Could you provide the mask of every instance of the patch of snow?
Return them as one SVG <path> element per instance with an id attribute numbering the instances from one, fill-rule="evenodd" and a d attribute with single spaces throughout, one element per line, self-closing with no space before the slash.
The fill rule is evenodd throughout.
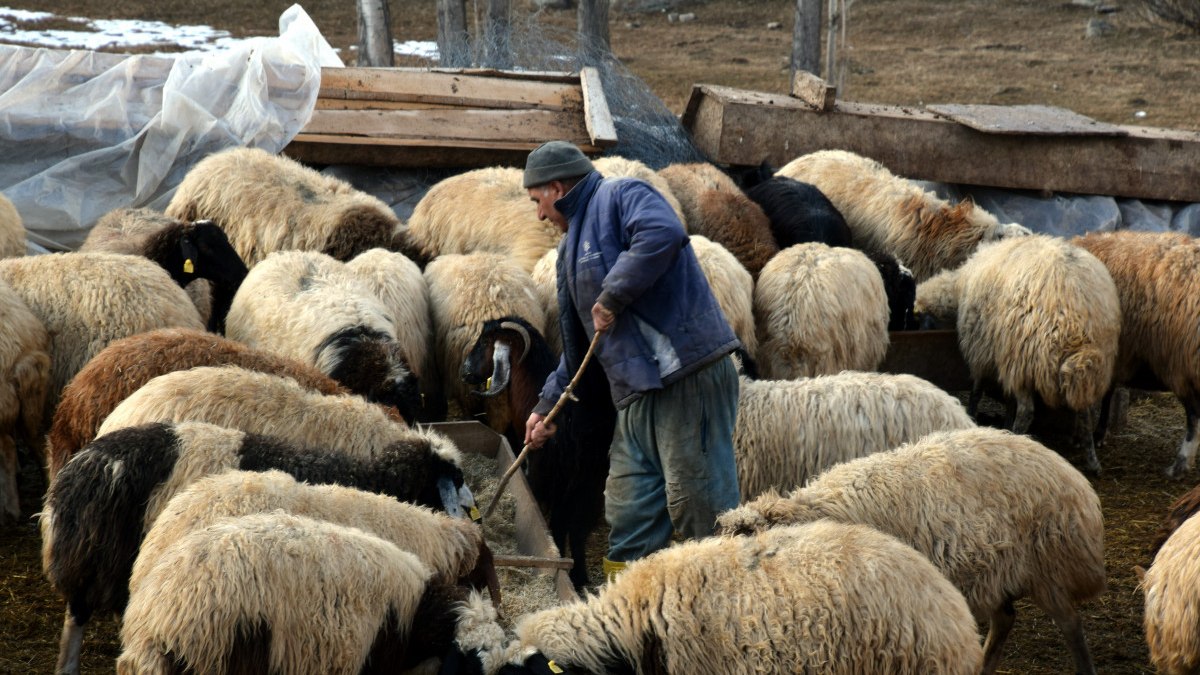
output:
<path id="1" fill-rule="evenodd" d="M 207 26 L 174 26 L 158 21 L 123 20 L 94 20 L 81 17 L 65 18 L 80 27 L 76 30 L 60 29 L 37 29 L 19 28 L 18 23 L 63 18 L 47 12 L 36 12 L 0 7 L 0 40 L 53 48 L 95 50 L 101 48 L 163 47 L 176 45 L 187 50 L 211 51 L 231 48 L 244 41 L 230 37 L 230 33 Z"/>
<path id="2" fill-rule="evenodd" d="M 410 40 L 405 42 L 394 41 L 393 45 L 394 53 L 402 55 L 408 55 L 420 57 L 435 61 L 439 61 L 439 54 L 436 42 L 430 41 L 420 41 Z"/>

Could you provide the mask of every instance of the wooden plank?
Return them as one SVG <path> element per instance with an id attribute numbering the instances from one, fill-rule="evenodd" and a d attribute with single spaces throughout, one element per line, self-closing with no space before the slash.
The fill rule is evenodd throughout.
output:
<path id="1" fill-rule="evenodd" d="M 836 97 L 836 88 L 827 84 L 823 79 L 812 73 L 802 70 L 797 70 L 792 80 L 791 89 L 791 96 L 800 99 L 822 112 L 828 112 L 834 108 Z"/>
<path id="2" fill-rule="evenodd" d="M 534 81 L 566 83 L 574 85 L 579 83 L 579 75 L 573 72 L 563 71 L 519 71 L 477 67 L 461 68 L 437 67 L 433 68 L 399 68 L 402 70 L 483 76 L 505 79 L 514 79 Z"/>
<path id="3" fill-rule="evenodd" d="M 956 330 L 893 331 L 889 333 L 889 348 L 883 363 L 878 368 L 878 372 L 910 374 L 926 380 L 947 391 L 970 391 L 971 379 L 968 367 L 960 352 Z"/>
<path id="4" fill-rule="evenodd" d="M 579 115 L 547 110 L 432 109 L 428 110 L 316 110 L 302 132 L 306 134 L 334 134 L 346 136 L 368 136 L 376 138 L 421 138 L 455 140 L 498 141 L 543 141 L 548 138 L 589 142 L 589 134 Z"/>
<path id="5" fill-rule="evenodd" d="M 1088 135 L 1127 136 L 1128 132 L 1121 127 L 1101 122 L 1060 107 L 1040 105 L 999 106 L 995 105 L 936 104 L 925 107 L 932 112 L 982 132 L 1005 134 Z"/>
<path id="6" fill-rule="evenodd" d="M 615 127 L 602 86 L 598 71 L 592 67 L 584 67 L 581 71 L 580 76 L 585 124 L 590 139 L 593 145 L 604 147 L 617 144 L 618 139 Z"/>
<path id="7" fill-rule="evenodd" d="M 312 165 L 349 164 L 368 166 L 423 168 L 467 168 L 491 166 L 506 166 L 523 167 L 528 153 L 542 142 L 498 142 L 464 141 L 331 136 L 304 134 L 297 136 L 283 151 L 288 157 Z M 577 144 L 585 154 L 598 154 L 604 149 L 586 144 Z"/>
<path id="8" fill-rule="evenodd" d="M 478 421 L 450 421 L 417 426 L 423 429 L 431 429 L 448 438 L 457 447 L 494 459 L 499 449 L 499 441 L 501 437 L 495 431 Z"/>
<path id="9" fill-rule="evenodd" d="M 985 134 L 919 108 L 840 102 L 828 113 L 816 113 L 806 104 L 788 96 L 698 84 L 693 90 L 689 131 L 700 149 L 715 163 L 754 166 L 765 159 L 778 167 L 805 153 L 826 149 L 841 149 L 877 159 L 895 174 L 915 179 L 1007 188 L 1195 202 L 1200 201 L 1200 185 L 1196 167 L 1200 166 L 1200 132 L 1125 126 L 1126 137 L 1017 135 Z"/>
<path id="10" fill-rule="evenodd" d="M 389 101 L 350 99 L 339 99 L 317 98 L 315 110 L 419 110 L 442 109 L 462 109 L 462 106 L 434 103 L 423 103 L 404 101 Z"/>
<path id="11" fill-rule="evenodd" d="M 569 558 L 514 555 L 495 554 L 493 558 L 496 566 L 529 568 L 533 567 L 547 569 L 559 569 L 570 570 L 574 565 L 574 561 Z"/>
<path id="12" fill-rule="evenodd" d="M 526 80 L 461 73 L 432 71 L 423 69 L 379 68 L 323 68 L 319 98 L 332 98 L 453 104 L 466 107 L 512 109 L 582 110 L 583 102 L 579 84 Z"/>

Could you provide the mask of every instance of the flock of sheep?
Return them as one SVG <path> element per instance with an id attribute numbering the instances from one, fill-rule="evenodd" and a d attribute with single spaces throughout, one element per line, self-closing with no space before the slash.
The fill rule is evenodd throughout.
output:
<path id="1" fill-rule="evenodd" d="M 1087 471 L 1096 472 L 1113 390 L 1122 385 L 1170 390 L 1184 403 L 1188 429 L 1169 474 L 1186 475 L 1200 441 L 1200 292 L 1200 246 L 1183 234 L 1107 233 L 1062 240 L 999 221 L 969 201 L 950 205 L 863 156 L 827 150 L 735 179 L 710 164 L 673 165 L 658 171 L 617 156 L 594 161 L 602 174 L 646 179 L 665 195 L 691 235 L 690 246 L 740 342 L 741 393 L 734 441 L 743 504 L 718 519 L 718 537 L 678 544 L 634 564 L 585 600 L 522 617 L 511 634 L 497 622 L 499 589 L 458 447 L 420 422 L 478 415 L 519 446 L 526 418 L 561 350 L 555 269 L 560 231 L 537 218 L 515 168 L 463 172 L 432 186 L 405 224 L 380 200 L 283 157 L 237 148 L 205 158 L 186 176 L 165 213 L 123 208 L 101 219 L 79 252 L 25 257 L 21 216 L 0 197 L 0 518 L 17 519 L 18 440 L 46 467 L 49 484 L 40 512 L 44 574 L 66 604 L 58 670 L 77 674 L 84 627 L 96 612 L 122 614 L 120 673 L 538 672 L 667 672 L 992 673 L 998 668 L 1019 599 L 1029 598 L 1058 624 L 1079 673 L 1096 673 L 1078 608 L 1106 588 L 1101 502 L 1083 472 L 1026 434 L 1039 407 L 1074 411 Z M 551 444 L 530 456 L 526 474 L 579 589 L 588 586 L 585 544 L 600 515 L 614 413 L 602 372 L 591 367 Z M 1154 666 L 1173 674 L 1200 669 L 1200 583 L 1190 566 L 1200 545 L 1200 493 L 1188 493 L 1171 512 L 1144 580 L 1146 637 Z M 916 328 L 919 321 L 954 326 L 974 383 L 968 405 L 916 376 L 878 373 L 892 331 Z M 1009 402 L 1008 431 L 976 426 L 973 417 L 986 390 Z"/>

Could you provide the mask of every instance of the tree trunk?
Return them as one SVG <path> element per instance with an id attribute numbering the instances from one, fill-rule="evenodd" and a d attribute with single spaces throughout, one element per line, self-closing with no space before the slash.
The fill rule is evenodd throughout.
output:
<path id="1" fill-rule="evenodd" d="M 585 63 L 591 65 L 595 64 L 596 59 L 610 50 L 609 15 L 609 0 L 580 0 L 577 13 L 578 31 Z"/>
<path id="2" fill-rule="evenodd" d="M 794 27 L 790 68 L 793 79 L 797 70 L 803 70 L 819 76 L 821 49 L 821 28 L 822 0 L 796 0 L 796 15 Z"/>
<path id="3" fill-rule="evenodd" d="M 500 69 L 510 69 L 512 65 L 510 38 L 511 32 L 509 17 L 510 4 L 509 0 L 488 0 L 487 7 L 487 20 L 483 59 L 483 66 Z"/>
<path id="4" fill-rule="evenodd" d="M 446 67 L 462 67 L 470 64 L 470 58 L 466 20 L 465 0 L 437 0 L 437 14 L 438 24 L 437 41 L 439 52 L 439 65 Z"/>
<path id="5" fill-rule="evenodd" d="M 357 65 L 371 67 L 392 67 L 394 63 L 394 51 L 391 38 L 389 9 L 387 0 L 358 0 L 359 17 L 358 26 L 358 48 Z"/>

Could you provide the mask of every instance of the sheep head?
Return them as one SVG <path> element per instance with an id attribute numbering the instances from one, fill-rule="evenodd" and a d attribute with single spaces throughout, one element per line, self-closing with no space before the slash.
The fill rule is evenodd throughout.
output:
<path id="1" fill-rule="evenodd" d="M 472 347 L 460 370 L 461 379 L 472 386 L 487 383 L 486 389 L 477 393 L 485 397 L 494 397 L 505 391 L 511 382 L 512 367 L 521 365 L 533 344 L 532 329 L 527 323 L 519 319 L 506 318 L 486 321 L 476 342 Z M 517 356 L 513 358 L 514 350 Z"/>

